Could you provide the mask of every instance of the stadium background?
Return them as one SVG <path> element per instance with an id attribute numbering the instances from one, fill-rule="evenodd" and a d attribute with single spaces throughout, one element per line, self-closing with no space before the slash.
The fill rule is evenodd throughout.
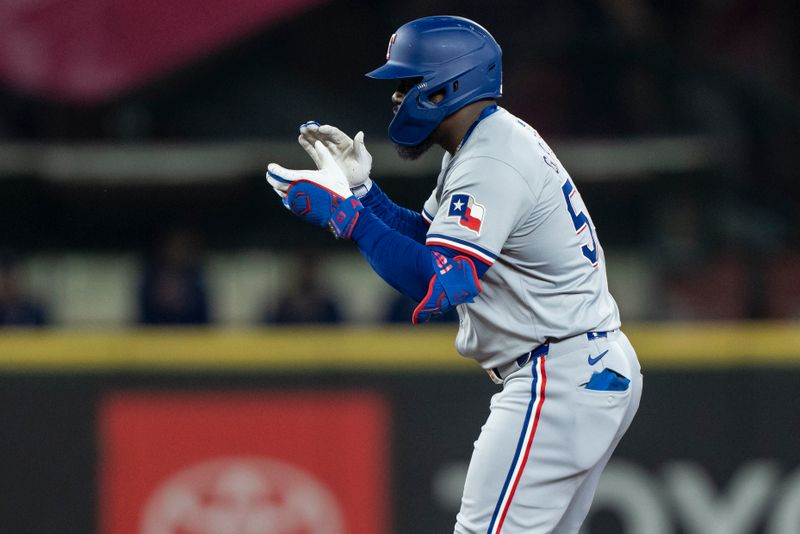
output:
<path id="1" fill-rule="evenodd" d="M 474 2 L 304 0 L 123 2 L 119 0 L 52 0 L 0 3 L 0 324 L 0 496 L 0 531 L 12 533 L 294 532 L 291 520 L 323 525 L 310 532 L 446 532 L 452 526 L 464 470 L 494 387 L 476 367 L 458 357 L 452 347 L 453 323 L 412 328 L 401 322 L 409 310 L 368 268 L 353 248 L 286 216 L 262 178 L 267 162 L 309 166 L 295 139 L 298 124 L 312 118 L 352 133 L 362 128 L 375 161 L 373 176 L 398 203 L 418 207 L 430 192 L 437 156 L 412 164 L 399 161 L 385 136 L 392 87 L 362 77 L 382 60 L 391 31 L 410 18 L 444 12 L 480 20 L 504 46 L 504 107 L 533 124 L 552 145 L 584 194 L 607 252 L 610 283 L 644 366 L 646 389 L 641 411 L 604 478 L 585 534 L 795 534 L 800 532 L 800 426 L 796 410 L 800 377 L 800 185 L 797 2 L 742 0 L 657 3 L 640 1 Z"/>

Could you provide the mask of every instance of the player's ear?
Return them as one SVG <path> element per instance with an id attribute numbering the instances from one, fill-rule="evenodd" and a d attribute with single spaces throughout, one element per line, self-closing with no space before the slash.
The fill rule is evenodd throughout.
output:
<path id="1" fill-rule="evenodd" d="M 446 96 L 446 90 L 447 89 L 443 88 L 435 92 L 428 96 L 428 100 L 433 104 L 437 104 L 444 100 Z"/>

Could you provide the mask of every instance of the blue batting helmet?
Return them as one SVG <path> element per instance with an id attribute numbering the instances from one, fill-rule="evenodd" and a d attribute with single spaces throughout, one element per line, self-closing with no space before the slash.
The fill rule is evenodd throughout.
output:
<path id="1" fill-rule="evenodd" d="M 395 143 L 406 146 L 414 146 L 423 142 L 444 119 L 468 104 L 483 98 L 499 98 L 502 94 L 502 81 L 501 48 L 488 31 L 478 24 L 466 18 L 451 16 L 432 16 L 415 20 L 401 26 L 390 40 L 384 65 L 368 73 L 368 77 L 380 79 L 422 78 L 406 95 L 389 127 L 389 136 Z M 436 105 L 428 99 L 439 91 L 444 91 L 444 99 Z"/>

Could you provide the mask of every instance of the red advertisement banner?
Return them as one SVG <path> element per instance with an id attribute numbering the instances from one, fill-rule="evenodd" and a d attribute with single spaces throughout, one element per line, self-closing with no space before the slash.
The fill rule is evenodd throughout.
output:
<path id="1" fill-rule="evenodd" d="M 307 534 L 384 533 L 390 530 L 389 491 L 390 487 L 389 408 L 381 395 L 357 391 L 338 392 L 224 393 L 158 393 L 118 392 L 103 398 L 98 416 L 100 446 L 99 487 L 100 533 L 105 534 Z"/>

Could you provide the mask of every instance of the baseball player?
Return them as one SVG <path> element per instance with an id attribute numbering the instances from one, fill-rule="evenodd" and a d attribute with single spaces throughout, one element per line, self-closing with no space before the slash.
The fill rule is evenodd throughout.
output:
<path id="1" fill-rule="evenodd" d="M 395 288 L 419 302 L 411 321 L 419 324 L 456 307 L 460 321 L 455 347 L 464 356 L 476 360 L 502 389 L 491 398 L 490 413 L 475 442 L 454 533 L 522 534 L 577 533 L 587 514 L 602 471 L 638 409 L 643 381 L 635 351 L 621 330 L 618 308 L 607 287 L 604 255 L 594 224 L 572 179 L 547 144 L 531 126 L 497 105 L 502 89 L 501 49 L 492 36 L 478 24 L 460 17 L 438 16 L 409 21 L 391 36 L 385 64 L 366 76 L 396 81 L 389 135 L 403 157 L 415 158 L 436 143 L 445 150 L 437 183 L 420 214 L 395 205 L 370 178 L 371 160 L 361 131 L 352 139 L 335 127 L 311 122 L 301 126 L 299 141 L 317 165 L 317 170 L 292 170 L 270 163 L 267 178 L 293 215 L 331 231 L 339 238 L 352 240 L 377 273 Z"/>

